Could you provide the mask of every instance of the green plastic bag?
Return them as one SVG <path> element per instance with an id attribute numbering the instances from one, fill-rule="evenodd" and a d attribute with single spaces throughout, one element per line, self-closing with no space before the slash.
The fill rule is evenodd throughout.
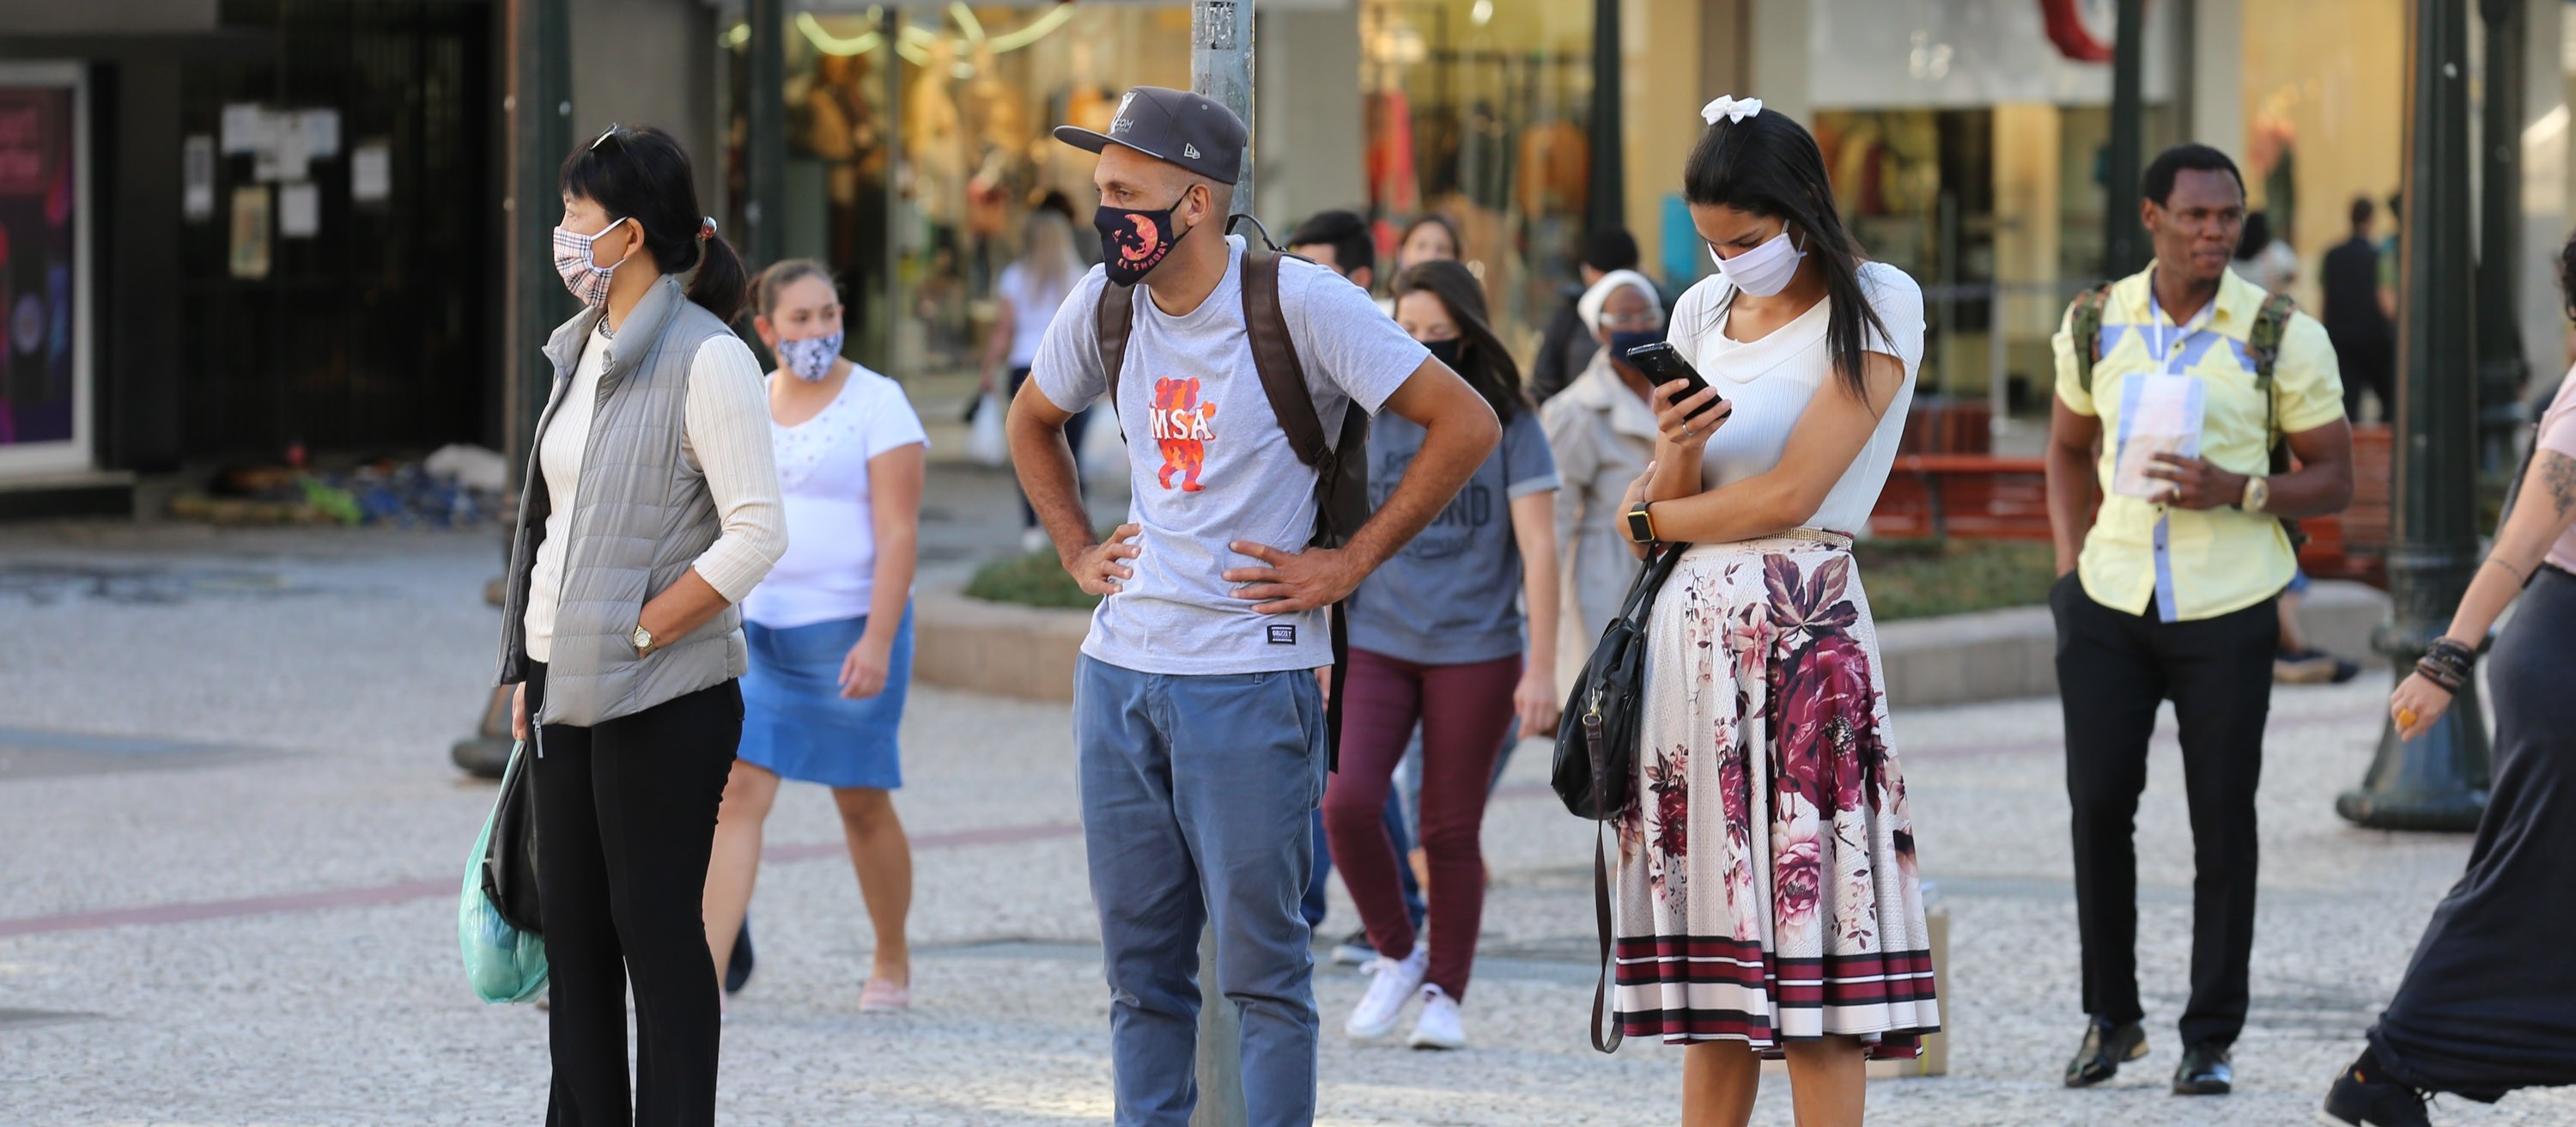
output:
<path id="1" fill-rule="evenodd" d="M 464 872 L 458 916 L 459 943 L 467 975 L 478 997 L 488 1003 L 512 1003 L 532 1001 L 546 989 L 549 971 L 541 935 L 523 931 L 505 921 L 482 888 L 482 874 L 496 816 L 488 815 Z M 512 750 L 507 772 L 515 773 L 523 768 L 524 741 Z"/>

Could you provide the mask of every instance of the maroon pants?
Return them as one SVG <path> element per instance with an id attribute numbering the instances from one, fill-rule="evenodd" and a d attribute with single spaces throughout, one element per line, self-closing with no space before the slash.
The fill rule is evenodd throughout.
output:
<path id="1" fill-rule="evenodd" d="M 1339 770 L 1330 781 L 1322 807 L 1330 850 L 1378 954 L 1399 959 L 1410 956 L 1417 939 L 1399 888 L 1399 859 L 1381 818 L 1391 781 L 1418 718 L 1423 735 L 1419 841 L 1427 854 L 1430 874 L 1427 921 L 1433 931 L 1427 979 L 1455 999 L 1463 999 L 1478 939 L 1485 882 L 1480 833 L 1495 757 L 1514 716 L 1512 694 L 1523 669 L 1521 655 L 1468 664 L 1425 665 L 1355 648 L 1350 651 Z"/>

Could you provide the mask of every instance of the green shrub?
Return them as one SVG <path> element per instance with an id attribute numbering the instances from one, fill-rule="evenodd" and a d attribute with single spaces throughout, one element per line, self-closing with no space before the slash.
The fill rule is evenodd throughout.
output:
<path id="1" fill-rule="evenodd" d="M 1058 556 L 1051 548 L 998 559 L 979 567 L 964 590 L 966 595 L 978 599 L 1038 607 L 1092 610 L 1100 598 L 1083 592 L 1063 568 Z"/>
<path id="2" fill-rule="evenodd" d="M 1855 544 L 1856 563 L 1875 618 L 1886 621 L 2046 603 L 2047 591 L 2054 578 L 2053 545 L 2033 542 L 1951 539 L 1947 540 L 1866 540 Z"/>

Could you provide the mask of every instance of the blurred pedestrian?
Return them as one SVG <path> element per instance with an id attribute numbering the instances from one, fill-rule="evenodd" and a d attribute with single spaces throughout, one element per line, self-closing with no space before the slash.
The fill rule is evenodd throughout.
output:
<path id="1" fill-rule="evenodd" d="M 2569 664 L 2576 656 L 2576 469 L 2576 371 L 2569 372 L 2542 417 L 2531 457 L 2489 553 L 2461 598 L 2448 628 L 2391 696 L 2388 710 L 2401 739 L 2417 739 L 2431 730 L 2473 676 L 2479 652 L 2508 605 L 2520 604 L 2494 641 L 2487 679 L 2495 706 L 2494 773 L 2464 874 L 2435 911 L 2394 995 L 2367 1036 L 2367 1047 L 2332 1085 L 2324 1110 L 2345 1122 L 2382 1127 L 2429 1127 L 2423 1104 L 2431 1094 L 2446 1092 L 2489 1104 L 2519 1088 L 2576 1085 L 2576 963 L 2564 949 L 2576 926 L 2576 817 L 2576 700 L 2565 691 Z M 2559 268 L 2563 295 L 2576 295 L 2576 239 L 2563 246 Z"/>
<path id="2" fill-rule="evenodd" d="M 1577 267 L 1580 283 L 1569 287 L 1545 329 L 1529 378 L 1529 395 L 1541 408 L 1582 373 L 1600 345 L 1593 327 L 1584 322 L 1579 306 L 1583 296 L 1612 272 L 1636 272 L 1641 258 L 1635 238 L 1621 227 L 1594 232 L 1587 238 Z M 1661 311 L 1660 291 L 1656 291 L 1659 320 Z"/>
<path id="3" fill-rule="evenodd" d="M 1666 322 L 1659 292 L 1643 274 L 1616 270 L 1598 279 L 1579 301 L 1581 321 L 1598 347 L 1572 384 L 1541 407 L 1540 413 L 1562 483 L 1556 510 L 1557 541 L 1562 561 L 1558 666 L 1558 684 L 1571 685 L 1588 658 L 1592 644 L 1615 615 L 1637 570 L 1619 502 L 1653 457 L 1656 431 L 1652 380 L 1624 359 L 1626 351 L 1665 339 Z"/>
<path id="4" fill-rule="evenodd" d="M 1482 288 L 1463 265 L 1436 259 L 1407 269 L 1394 285 L 1399 325 L 1483 396 L 1503 425 L 1502 441 L 1430 527 L 1363 582 L 1350 614 L 1351 654 L 1343 756 L 1323 799 L 1324 823 L 1376 955 L 1363 969 L 1373 981 L 1344 1026 L 1354 1039 L 1375 1039 L 1393 1031 L 1417 996 L 1423 1006 L 1407 1042 L 1416 1048 L 1451 1049 L 1465 1045 L 1461 1009 L 1480 931 L 1485 883 L 1481 826 L 1499 745 L 1518 718 L 1525 733 L 1552 733 L 1561 701 L 1555 676 L 1557 577 L 1553 504 L 1558 481 L 1545 436 L 1522 391 L 1518 370 L 1487 319 Z M 1401 857 L 1382 824 L 1393 775 L 1418 722 L 1422 738 L 1420 837 L 1431 871 L 1427 941 L 1422 941 L 1400 895 Z M 1397 481 L 1423 448 L 1424 428 L 1399 418 L 1380 420 L 1367 441 L 1372 480 Z"/>
<path id="5" fill-rule="evenodd" d="M 1349 210 L 1327 210 L 1309 218 L 1292 232 L 1284 249 L 1332 269 L 1367 291 L 1374 277 L 1375 248 L 1365 220 Z M 1300 909 L 1310 929 L 1320 926 L 1328 916 L 1328 883 L 1334 867 L 1320 804 L 1312 814 L 1313 870 Z M 1385 804 L 1382 819 L 1400 857 L 1414 848 L 1401 797 L 1391 793 Z M 1363 926 L 1353 931 L 1335 945 L 1331 953 L 1334 962 L 1362 966 L 1377 955 Z M 1409 919 L 1418 929 L 1427 911 L 1414 871 L 1407 865 L 1399 870 L 1401 896 Z"/>
<path id="6" fill-rule="evenodd" d="M 1394 270 L 1397 274 L 1414 265 L 1433 260 L 1455 260 L 1461 258 L 1463 245 L 1456 222 L 1443 215 L 1435 212 L 1425 212 L 1407 223 L 1398 242 Z M 1395 300 L 1391 294 L 1378 300 L 1379 308 L 1391 319 L 1394 315 Z"/>
<path id="7" fill-rule="evenodd" d="M 2267 213 L 2256 211 L 2246 215 L 2230 270 L 2265 292 L 2287 294 L 2299 277 L 2300 263 L 2297 253 L 2285 236 L 2273 233 Z"/>
<path id="8" fill-rule="evenodd" d="M 553 236 L 556 269 L 586 308 L 555 330 L 545 348 L 556 378 L 535 432 L 504 600 L 501 682 L 514 684 L 514 733 L 532 742 L 553 1070 L 549 1123 L 712 1124 L 716 1099 L 720 999 L 701 920 L 701 902 L 720 801 L 741 730 L 746 650 L 736 604 L 762 580 L 788 544 L 756 359 L 728 326 L 745 298 L 743 264 L 699 209 L 689 157 L 665 132 L 613 126 L 568 156 L 558 175 L 565 213 Z M 639 1072 L 630 1100 L 627 1030 L 631 984 Z"/>
<path id="9" fill-rule="evenodd" d="M 2375 209 L 2370 198 L 2357 196 L 2350 206 L 2351 237 L 2327 252 L 2322 269 L 2322 319 L 2345 377 L 2344 392 L 2347 419 L 2357 423 L 2362 420 L 2361 400 L 2366 390 L 2376 401 L 2379 421 L 2393 420 L 2394 330 L 2390 319 L 2378 300 L 2381 251 L 2371 238 Z"/>
<path id="10" fill-rule="evenodd" d="M 1899 446 L 1925 340 L 1921 290 L 1901 270 L 1863 258 L 1837 213 L 1821 150 L 1804 126 L 1751 100 L 1716 99 L 1702 113 L 1710 125 L 1685 162 L 1683 196 L 1718 269 L 1682 296 L 1672 316 L 1671 343 L 1711 386 L 1660 385 L 1656 461 L 1624 506 L 1635 542 L 1690 544 L 1654 604 L 1647 648 L 1648 685 L 1631 804 L 1621 819 L 1617 884 L 1617 1008 L 1624 1033 L 1683 1044 L 1683 1121 L 1740 1124 L 1751 1118 L 1763 1056 L 1786 1056 L 1798 1122 L 1809 1127 L 1858 1127 L 1864 1116 L 1866 1058 L 1915 1056 L 1919 1037 L 1938 1028 L 1929 945 L 1903 777 L 1889 731 L 1880 652 L 1846 531 L 1864 527 Z"/>
<path id="11" fill-rule="evenodd" d="M 1324 790 L 1331 714 L 1315 671 L 1333 663 L 1326 612 L 1437 515 L 1498 440 L 1491 407 L 1338 276 L 1297 258 L 1259 258 L 1223 231 L 1249 131 L 1219 103 L 1198 94 L 1142 86 L 1129 92 L 1107 134 L 1059 126 L 1058 139 L 1096 153 L 1104 268 L 1086 276 L 1049 332 L 1009 419 L 1015 465 L 1071 576 L 1101 600 L 1076 673 L 1075 723 L 1086 846 L 1109 986 L 1116 1121 L 1124 1127 L 1181 1127 L 1194 1106 L 1200 928 L 1208 924 L 1224 957 L 1212 973 L 1240 1013 L 1242 1090 L 1253 1125 L 1309 1124 L 1314 1119 L 1317 1034 L 1309 930 L 1296 908 L 1311 866 L 1310 812 Z M 1353 408 L 1425 427 L 1421 451 L 1399 481 L 1375 483 L 1388 499 L 1340 548 L 1307 547 L 1323 501 L 1345 499 L 1295 452 L 1280 409 L 1333 436 Z M 1099 540 L 1080 505 L 1063 430 L 1072 413 L 1109 394 L 1127 434 L 1134 502 L 1131 521 Z M 1263 382 L 1256 346 L 1297 356 L 1312 410 Z M 1278 320 L 1247 318 L 1245 294 L 1276 297 Z M 1129 326 L 1122 339 L 1102 340 L 1103 320 Z"/>
<path id="12" fill-rule="evenodd" d="M 2141 216 L 2155 252 L 2150 268 L 2077 298 L 2056 333 L 2056 402 L 2045 460 L 2058 578 L 2051 590 L 2066 750 L 2086 1032 L 2063 1077 L 2069 1087 L 2099 1083 L 2147 1052 L 2136 974 L 2136 867 L 2134 821 L 2159 704 L 2171 699 L 2177 715 L 2194 839 L 2194 937 L 2189 1000 L 2178 1024 L 2183 1051 L 2171 1085 L 2177 1095 L 2224 1094 L 2232 1089 L 2231 1047 L 2245 1022 L 2257 886 L 2256 793 L 2280 629 L 2275 600 L 2296 569 L 2281 519 L 2338 512 L 2352 494 L 2351 445 L 2333 353 L 2321 324 L 2228 270 L 2246 222 L 2244 184 L 2232 159 L 2208 145 L 2181 145 L 2163 152 L 2145 170 Z"/>
<path id="13" fill-rule="evenodd" d="M 757 879 L 764 825 L 783 778 L 830 786 L 875 936 L 871 971 L 858 996 L 861 1012 L 905 1010 L 911 998 L 905 923 L 913 890 L 910 850 L 890 793 L 901 786 L 898 734 L 914 655 L 910 604 L 928 440 L 900 384 L 843 358 L 844 312 L 825 266 L 798 258 L 770 266 L 754 281 L 755 329 L 781 363 L 768 377 L 770 429 L 791 545 L 743 606 L 750 667 L 743 681 L 743 737 L 722 804 L 704 903 L 707 938 L 720 966 L 729 960 Z"/>
<path id="14" fill-rule="evenodd" d="M 980 388 L 990 392 L 998 371 L 1008 371 L 1007 395 L 1015 396 L 1027 376 L 1049 324 L 1087 267 L 1075 251 L 1071 227 L 1053 210 L 1037 209 L 1024 218 L 1021 257 L 1003 269 L 996 283 L 996 316 L 985 347 Z M 1023 495 L 1024 548 L 1033 551 L 1043 547 L 1047 539 L 1027 498 Z M 1067 432 L 1079 466 L 1082 438 L 1090 416 L 1087 411 L 1074 417 Z"/>

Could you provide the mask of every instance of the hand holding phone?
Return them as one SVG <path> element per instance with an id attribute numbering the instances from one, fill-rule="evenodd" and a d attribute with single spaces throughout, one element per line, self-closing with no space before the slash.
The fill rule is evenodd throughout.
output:
<path id="1" fill-rule="evenodd" d="M 1711 386 L 1669 341 L 1661 341 L 1631 349 L 1625 355 L 1626 361 L 1645 375 L 1652 386 L 1659 386 L 1677 380 L 1685 381 L 1687 388 L 1675 396 L 1676 401 L 1695 395 Z M 1686 419 L 1697 420 L 1727 401 L 1721 395 L 1712 399 L 1687 415 Z"/>

